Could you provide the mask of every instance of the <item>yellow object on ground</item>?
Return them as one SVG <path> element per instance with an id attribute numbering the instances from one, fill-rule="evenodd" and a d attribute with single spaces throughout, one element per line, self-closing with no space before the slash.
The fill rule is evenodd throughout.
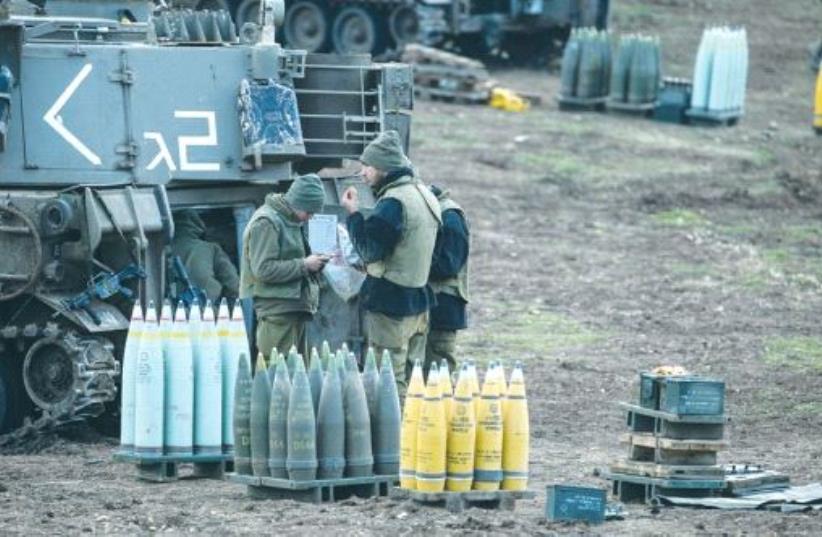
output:
<path id="1" fill-rule="evenodd" d="M 401 430 L 400 469 L 400 487 L 412 490 L 416 488 L 415 470 L 416 460 L 417 430 L 420 410 L 424 389 L 421 361 L 417 360 L 412 371 L 405 400 Z"/>
<path id="2" fill-rule="evenodd" d="M 512 372 L 507 392 L 503 416 L 503 456 L 502 460 L 503 474 L 502 490 L 526 490 L 528 481 L 529 449 L 529 439 L 530 433 L 528 408 L 525 389 L 524 378 L 521 364 L 517 363 Z"/>
<path id="3" fill-rule="evenodd" d="M 531 105 L 524 99 L 511 90 L 503 88 L 493 88 L 491 92 L 490 106 L 501 110 L 513 112 L 520 112 L 528 110 Z"/>
<path id="4" fill-rule="evenodd" d="M 445 486 L 446 472 L 446 453 L 447 431 L 445 407 L 442 394 L 437 364 L 432 364 L 430 371 L 424 397 L 420 408 L 416 442 L 416 490 L 427 492 L 442 492 Z"/>
<path id="5" fill-rule="evenodd" d="M 502 479 L 502 460 L 503 426 L 501 410 L 500 384 L 498 380 L 497 364 L 492 361 L 486 374 L 482 389 L 478 410 L 473 488 L 476 490 L 491 491 L 499 490 Z"/>
<path id="6" fill-rule="evenodd" d="M 446 490 L 463 492 L 471 490 L 473 479 L 476 428 L 470 366 L 464 363 L 460 369 L 453 400 L 453 411 L 448 423 L 446 466 Z"/>
<path id="7" fill-rule="evenodd" d="M 814 127 L 817 133 L 818 134 L 822 134 L 822 65 L 821 63 L 817 80 L 815 98 L 814 123 Z"/>
<path id="8" fill-rule="evenodd" d="M 675 365 L 673 366 L 659 366 L 653 369 L 651 373 L 657 376 L 675 377 L 684 376 L 688 376 L 688 371 L 682 366 Z"/>

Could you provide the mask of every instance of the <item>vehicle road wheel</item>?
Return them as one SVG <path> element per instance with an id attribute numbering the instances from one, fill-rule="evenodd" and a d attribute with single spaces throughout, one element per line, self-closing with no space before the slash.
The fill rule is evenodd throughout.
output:
<path id="1" fill-rule="evenodd" d="M 333 24 L 332 39 L 334 51 L 339 54 L 370 54 L 375 55 L 383 52 L 383 43 L 381 27 L 377 16 L 360 7 L 350 6 L 342 9 L 337 16 Z"/>
<path id="2" fill-rule="evenodd" d="M 401 5 L 395 9 L 390 15 L 388 19 L 390 35 L 397 47 L 401 47 L 407 44 L 418 40 L 418 36 L 420 28 L 418 15 L 413 7 L 408 5 Z"/>
<path id="3" fill-rule="evenodd" d="M 244 0 L 238 5 L 235 15 L 235 23 L 237 28 L 242 28 L 245 23 L 251 22 L 257 24 L 259 19 L 260 0 Z"/>
<path id="4" fill-rule="evenodd" d="M 301 0 L 291 5 L 286 12 L 284 27 L 285 43 L 290 47 L 311 52 L 319 52 L 323 50 L 327 41 L 328 33 L 328 21 L 326 13 L 317 3 L 309 0 Z"/>

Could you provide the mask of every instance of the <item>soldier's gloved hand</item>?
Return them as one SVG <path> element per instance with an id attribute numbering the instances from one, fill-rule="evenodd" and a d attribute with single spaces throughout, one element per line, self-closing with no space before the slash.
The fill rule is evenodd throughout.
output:
<path id="1" fill-rule="evenodd" d="M 323 269 L 328 260 L 327 256 L 317 254 L 313 254 L 303 259 L 304 265 L 308 271 L 313 273 L 318 272 Z"/>
<path id="2" fill-rule="evenodd" d="M 350 214 L 352 214 L 358 210 L 358 192 L 356 188 L 352 186 L 347 189 L 343 194 L 341 201 L 341 206 Z"/>

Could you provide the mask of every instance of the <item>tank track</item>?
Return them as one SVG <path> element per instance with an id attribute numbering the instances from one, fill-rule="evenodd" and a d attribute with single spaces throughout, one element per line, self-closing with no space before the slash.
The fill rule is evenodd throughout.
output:
<path id="1" fill-rule="evenodd" d="M 100 416 L 105 411 L 105 403 L 115 400 L 117 392 L 116 378 L 120 373 L 120 365 L 113 355 L 114 345 L 106 339 L 92 336 L 80 336 L 74 330 L 61 328 L 56 323 L 47 323 L 43 325 L 29 324 L 23 327 L 12 326 L 0 329 L 0 343 L 30 352 L 35 345 L 53 343 L 66 350 L 71 359 L 75 378 L 73 387 L 74 393 L 67 401 L 44 408 L 40 407 L 41 413 L 37 418 L 26 417 L 21 427 L 11 432 L 0 436 L 0 448 L 11 448 L 22 444 L 35 437 L 55 431 L 65 425 L 79 422 Z M 106 352 L 90 352 L 91 348 L 102 349 Z"/>

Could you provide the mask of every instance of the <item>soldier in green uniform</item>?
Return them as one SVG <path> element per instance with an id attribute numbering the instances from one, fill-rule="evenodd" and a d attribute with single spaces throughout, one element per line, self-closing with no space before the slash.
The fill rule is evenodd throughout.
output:
<path id="1" fill-rule="evenodd" d="M 467 219 L 462 208 L 452 200 L 448 191 L 444 191 L 435 186 L 431 186 L 431 191 L 436 195 L 442 210 L 442 226 L 437 236 L 429 278 L 429 282 L 436 295 L 437 305 L 431 310 L 430 329 L 427 339 L 425 369 L 426 377 L 431 364 L 446 360 L 450 371 L 454 371 L 456 365 L 455 352 L 457 331 L 467 328 L 466 306 L 469 299 L 468 270 L 468 261 L 470 245 L 470 232 Z"/>
<path id="2" fill-rule="evenodd" d="M 188 209 L 174 213 L 175 235 L 171 245 L 172 255 L 179 256 L 191 281 L 195 286 L 204 291 L 208 299 L 217 304 L 222 297 L 232 299 L 238 296 L 239 279 L 237 270 L 227 254 L 218 244 L 205 240 L 206 225 L 196 211 Z"/>
<path id="3" fill-rule="evenodd" d="M 317 311 L 319 296 L 318 275 L 328 261 L 327 257 L 311 253 L 304 225 L 314 214 L 322 210 L 324 203 L 324 189 L 319 176 L 311 174 L 296 178 L 285 194 L 268 194 L 264 203 L 253 215 L 244 232 L 240 285 L 240 298 L 252 298 L 257 319 L 256 342 L 257 350 L 267 357 L 273 348 L 286 353 L 293 344 L 307 357 L 305 325 Z"/>
<path id="4" fill-rule="evenodd" d="M 360 292 L 361 301 L 366 313 L 366 329 L 370 343 L 381 353 L 384 348 L 391 352 L 399 392 L 404 395 L 411 366 L 416 359 L 424 360 L 426 335 L 428 328 L 429 311 L 435 302 L 433 292 L 427 283 L 438 228 L 441 222 L 440 206 L 436 198 L 415 175 L 412 165 L 405 155 L 397 131 L 387 131 L 368 145 L 361 156 L 363 178 L 376 195 L 377 203 L 368 219 L 359 212 L 357 190 L 351 187 L 344 193 L 341 203 L 349 214 L 348 229 L 353 245 L 366 265 L 367 276 Z"/>

